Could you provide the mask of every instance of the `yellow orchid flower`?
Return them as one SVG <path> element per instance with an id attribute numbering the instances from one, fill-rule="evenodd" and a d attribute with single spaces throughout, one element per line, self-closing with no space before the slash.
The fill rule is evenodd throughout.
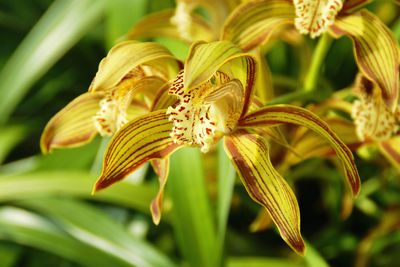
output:
<path id="1" fill-rule="evenodd" d="M 149 111 L 152 103 L 148 100 L 153 101 L 160 90 L 180 69 L 180 64 L 163 46 L 152 43 L 141 43 L 129 41 L 114 46 L 101 62 L 97 73 L 89 88 L 89 92 L 83 94 L 76 98 L 52 118 L 46 126 L 41 138 L 41 147 L 44 154 L 55 148 L 60 148 L 78 146 L 85 144 L 91 141 L 98 132 L 103 136 L 110 136 L 134 117 Z M 144 100 L 137 97 L 142 94 L 146 95 Z"/>
<path id="2" fill-rule="evenodd" d="M 246 52 L 268 41 L 275 31 L 294 24 L 301 33 L 310 33 L 311 37 L 315 37 L 326 31 L 336 39 L 345 35 L 352 39 L 355 58 L 360 71 L 369 79 L 377 83 L 382 90 L 383 98 L 388 108 L 394 111 L 399 96 L 399 68 L 400 56 L 398 42 L 390 30 L 373 14 L 365 9 L 355 12 L 353 10 L 370 1 L 366 0 L 292 0 L 252 0 L 241 5 L 232 12 L 225 23 L 222 33 L 221 39 L 233 42 Z"/>
<path id="3" fill-rule="evenodd" d="M 129 122 L 114 135 L 105 153 L 102 173 L 93 190 L 93 193 L 103 189 L 122 179 L 148 161 L 165 158 L 176 150 L 183 146 L 198 147 L 204 152 L 223 138 L 225 150 L 236 169 L 250 197 L 266 209 L 277 226 L 282 237 L 297 253 L 304 256 L 305 246 L 300 233 L 300 216 L 296 197 L 284 179 L 272 166 L 269 156 L 269 144 L 263 133 L 263 129 L 289 123 L 301 125 L 309 128 L 322 136 L 330 143 L 343 164 L 347 179 L 354 195 L 358 194 L 360 186 L 359 177 L 350 151 L 325 122 L 308 110 L 290 105 L 280 105 L 256 108 L 252 103 L 256 65 L 256 61 L 253 56 L 242 52 L 240 48 L 226 41 L 208 43 L 198 42 L 192 45 L 183 71 L 179 74 L 169 90 L 170 94 L 176 96 L 179 102 L 167 109 L 155 111 L 137 118 Z"/>

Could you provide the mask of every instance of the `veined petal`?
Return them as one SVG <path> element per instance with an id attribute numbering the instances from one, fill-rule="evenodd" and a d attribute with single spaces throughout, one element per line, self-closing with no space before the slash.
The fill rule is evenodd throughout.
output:
<path id="1" fill-rule="evenodd" d="M 100 108 L 99 103 L 103 97 L 103 93 L 86 93 L 76 98 L 54 116 L 47 124 L 42 134 L 40 144 L 43 153 L 48 153 L 54 148 L 58 148 L 79 146 L 88 143 L 94 138 L 97 133 L 94 123 L 93 118 Z"/>
<path id="2" fill-rule="evenodd" d="M 164 188 L 168 177 L 169 169 L 169 160 L 167 157 L 166 159 L 156 160 L 151 161 L 152 166 L 155 172 L 158 176 L 160 187 L 159 185 L 159 190 L 156 197 L 151 203 L 150 205 L 150 209 L 152 214 L 153 224 L 158 225 L 161 219 L 162 205 L 162 201 L 164 193 Z"/>
<path id="3" fill-rule="evenodd" d="M 301 157 L 292 153 L 287 153 L 285 159 L 286 163 L 292 165 L 309 158 L 317 156 L 327 156 L 334 155 L 335 151 L 326 139 L 317 134 L 311 130 L 306 128 L 298 128 L 291 144 L 293 148 Z M 358 138 L 356 133 L 354 124 L 350 121 L 346 119 L 339 117 L 329 117 L 323 119 L 330 127 L 349 148 L 354 149 L 358 147 L 362 144 Z"/>
<path id="4" fill-rule="evenodd" d="M 185 91 L 189 90 L 207 81 L 219 70 L 230 77 L 240 81 L 245 91 L 244 95 L 245 97 L 244 105 L 242 114 L 245 114 L 247 110 L 252 97 L 256 71 L 256 60 L 252 55 L 244 53 L 238 47 L 231 43 L 226 41 L 219 41 L 210 43 L 198 42 L 192 45 L 186 62 L 183 79 Z"/>
<path id="5" fill-rule="evenodd" d="M 156 159 L 163 159 L 177 149 L 179 145 L 175 144 L 170 136 L 171 130 L 173 126 L 169 120 L 165 110 L 159 110 L 137 118 L 128 123 L 115 134 L 109 144 L 105 153 L 102 173 L 93 190 L 94 193 L 122 179 L 148 161 Z"/>
<path id="6" fill-rule="evenodd" d="M 395 166 L 400 169 L 400 136 L 396 136 L 388 140 L 380 142 L 379 144 L 379 148 L 380 150 L 389 161 Z"/>
<path id="7" fill-rule="evenodd" d="M 270 161 L 268 143 L 261 135 L 253 134 L 243 130 L 239 130 L 233 135 L 225 137 L 224 145 L 226 151 L 237 171 L 251 198 L 266 208 L 277 226 L 282 237 L 292 249 L 301 255 L 305 255 L 305 246 L 300 233 L 300 214 L 298 204 L 295 196 L 289 186 L 279 173 L 275 170 Z"/>
<path id="8" fill-rule="evenodd" d="M 165 86 L 160 89 L 153 102 L 150 110 L 155 111 L 153 110 L 165 109 L 177 103 L 178 99 L 177 97 L 168 93 L 170 86 L 170 84 L 166 84 Z"/>
<path id="9" fill-rule="evenodd" d="M 249 114 L 240 121 L 239 122 L 238 127 L 242 127 L 247 128 L 271 126 L 289 123 L 295 124 L 307 127 L 322 136 L 331 144 L 337 155 L 341 160 L 345 170 L 346 176 L 354 195 L 357 195 L 360 189 L 360 179 L 354 162 L 354 158 L 350 150 L 330 128 L 324 121 L 310 111 L 299 107 L 288 105 L 277 105 L 275 106 L 265 107 Z"/>
<path id="10" fill-rule="evenodd" d="M 373 1 L 374 0 L 346 0 L 343 5 L 342 12 L 350 12 L 367 4 Z"/>
<path id="11" fill-rule="evenodd" d="M 141 64 L 151 65 L 157 63 L 157 61 L 162 61 L 163 68 L 158 69 L 159 72 L 163 72 L 167 79 L 174 76 L 180 67 L 178 62 L 168 50 L 159 44 L 153 43 L 141 43 L 134 41 L 126 41 L 113 47 L 105 58 L 100 62 L 98 71 L 88 91 L 102 91 L 110 89 L 115 86 L 130 72 Z"/>
<path id="12" fill-rule="evenodd" d="M 359 68 L 365 76 L 377 83 L 383 92 L 383 96 L 387 106 L 393 111 L 397 103 L 399 92 L 399 63 L 400 61 L 399 46 L 396 39 L 388 28 L 373 14 L 366 10 L 349 15 L 344 16 L 336 19 L 335 24 L 330 27 L 330 32 L 337 38 L 346 35 L 352 39 L 354 44 L 354 54 Z"/>
<path id="13" fill-rule="evenodd" d="M 191 33 L 191 38 L 186 38 L 180 34 L 177 30 L 177 26 L 171 23 L 171 19 L 175 13 L 175 9 L 170 9 L 154 13 L 147 16 L 138 22 L 128 33 L 125 37 L 129 39 L 146 38 L 158 37 L 162 36 L 166 37 L 170 37 L 178 39 L 183 39 L 184 41 L 191 42 L 195 40 L 201 40 L 212 41 L 214 37 L 212 30 L 202 18 L 194 14 L 189 14 L 193 29 L 194 29 Z"/>
<path id="14" fill-rule="evenodd" d="M 248 51 L 268 41 L 274 31 L 285 25 L 292 24 L 294 21 L 295 14 L 292 2 L 291 1 L 283 0 L 254 0 L 243 3 L 230 14 L 223 27 L 221 39 L 224 40 L 230 41 L 238 46 L 243 50 Z"/>

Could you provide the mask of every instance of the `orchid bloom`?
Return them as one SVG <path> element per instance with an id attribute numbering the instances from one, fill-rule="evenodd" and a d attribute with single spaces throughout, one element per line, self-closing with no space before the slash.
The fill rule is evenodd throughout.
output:
<path id="1" fill-rule="evenodd" d="M 379 149 L 391 163 L 400 169 L 400 107 L 398 103 L 393 111 L 386 106 L 382 96 L 382 92 L 378 85 L 369 80 L 364 75 L 359 75 L 356 82 L 354 93 L 360 98 L 354 102 L 352 113 L 357 134 L 360 140 L 369 143 L 377 144 Z"/>
<path id="2" fill-rule="evenodd" d="M 90 142 L 98 132 L 101 136 L 110 136 L 134 117 L 150 111 L 151 105 L 155 96 L 168 81 L 172 77 L 179 71 L 180 65 L 164 47 L 153 43 L 141 43 L 130 41 L 115 45 L 100 63 L 99 69 L 87 93 L 83 94 L 76 98 L 52 118 L 46 126 L 41 139 L 41 147 L 44 154 L 55 148 L 61 148 L 79 146 Z M 143 100 L 140 95 L 145 95 Z"/>
<path id="3" fill-rule="evenodd" d="M 398 42 L 390 30 L 373 14 L 366 9 L 356 12 L 352 12 L 357 8 L 370 1 L 367 0 L 275 0 L 253 0 L 244 3 L 234 10 L 225 23 L 222 33 L 221 39 L 233 42 L 245 51 L 249 51 L 267 42 L 275 31 L 294 24 L 299 31 L 305 34 L 310 33 L 311 37 L 315 37 L 326 31 L 336 39 L 344 35 L 352 38 L 355 58 L 360 71 L 369 79 L 378 84 L 382 91 L 383 98 L 388 108 L 394 111 L 398 99 L 399 89 L 399 65 L 400 59 Z"/>
<path id="4" fill-rule="evenodd" d="M 263 130 L 271 127 L 289 123 L 302 125 L 311 129 L 325 138 L 332 146 L 341 160 L 350 186 L 355 196 L 359 193 L 360 181 L 351 152 L 325 122 L 308 110 L 296 106 L 280 105 L 266 107 L 250 108 L 254 90 L 256 62 L 253 56 L 243 53 L 240 48 L 226 41 L 208 43 L 200 42 L 192 44 L 183 72 L 179 73 L 169 90 L 170 94 L 175 96 L 180 101 L 166 109 L 152 112 L 139 117 L 129 122 L 114 135 L 105 153 L 102 173 L 94 188 L 93 193 L 101 190 L 122 179 L 148 161 L 165 158 L 181 147 L 198 147 L 205 152 L 223 138 L 225 150 L 237 171 L 251 198 L 266 209 L 277 226 L 282 237 L 297 253 L 304 256 L 305 246 L 300 233 L 300 216 L 296 197 L 284 179 L 272 166 L 269 156 L 269 145 Z"/>

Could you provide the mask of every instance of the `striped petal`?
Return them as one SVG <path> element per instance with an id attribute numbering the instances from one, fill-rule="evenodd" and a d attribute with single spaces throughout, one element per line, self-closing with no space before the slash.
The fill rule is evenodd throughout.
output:
<path id="1" fill-rule="evenodd" d="M 169 159 L 167 158 L 165 159 L 159 160 L 155 160 L 151 161 L 152 166 L 155 172 L 158 176 L 160 187 L 159 185 L 159 190 L 155 199 L 151 202 L 150 207 L 151 212 L 153 221 L 155 225 L 158 225 L 161 219 L 162 205 L 162 200 L 163 198 L 165 185 L 168 177 L 169 169 Z"/>
<path id="2" fill-rule="evenodd" d="M 147 16 L 137 23 L 128 33 L 125 37 L 129 39 L 146 38 L 151 38 L 163 36 L 164 37 L 170 37 L 183 40 L 188 42 L 192 42 L 195 40 L 201 40 L 212 41 L 214 37 L 213 33 L 210 27 L 205 22 L 205 21 L 198 16 L 194 14 L 189 14 L 193 30 L 191 32 L 190 38 L 187 38 L 187 36 L 183 36 L 179 33 L 177 29 L 177 25 L 171 23 L 171 19 L 175 14 L 175 9 L 170 9 L 154 13 Z"/>
<path id="3" fill-rule="evenodd" d="M 350 150 L 331 129 L 327 123 L 311 112 L 305 109 L 299 107 L 288 105 L 277 105 L 275 106 L 265 107 L 249 114 L 240 121 L 238 127 L 242 127 L 247 128 L 272 126 L 289 123 L 295 124 L 307 127 L 322 136 L 329 142 L 339 158 L 341 159 L 346 175 L 348 183 L 349 183 L 354 195 L 357 195 L 360 189 L 360 179 L 354 162 L 354 158 Z"/>
<path id="4" fill-rule="evenodd" d="M 379 144 L 379 148 L 380 150 L 389 161 L 395 166 L 400 169 L 400 136 L 396 136 L 388 140 L 380 142 Z"/>
<path id="5" fill-rule="evenodd" d="M 253 93 L 253 89 L 255 81 L 256 65 L 256 59 L 251 55 L 243 53 L 238 47 L 231 43 L 226 41 L 219 41 L 210 43 L 198 42 L 192 45 L 185 66 L 183 79 L 185 91 L 192 89 L 207 81 L 219 70 L 230 77 L 240 81 L 245 91 L 245 100 L 242 115 L 247 111 Z"/>
<path id="6" fill-rule="evenodd" d="M 262 44 L 268 41 L 274 31 L 286 25 L 294 23 L 295 11 L 291 1 L 283 0 L 252 0 L 244 3 L 234 10 L 227 19 L 223 27 L 221 39 L 233 42 L 235 44 L 245 51 L 249 51 Z"/>
<path id="7" fill-rule="evenodd" d="M 346 0 L 343 4 L 342 12 L 350 12 L 367 4 L 373 1 L 374 0 Z"/>
<path id="8" fill-rule="evenodd" d="M 54 116 L 47 124 L 42 134 L 40 144 L 42 152 L 45 153 L 51 152 L 53 148 L 62 148 L 79 146 L 88 143 L 94 138 L 97 133 L 93 118 L 100 109 L 99 102 L 103 97 L 103 93 L 86 93 L 76 98 Z"/>
<path id="9" fill-rule="evenodd" d="M 269 157 L 269 149 L 267 141 L 261 136 L 256 134 L 252 134 L 243 130 L 239 130 L 234 135 L 226 136 L 224 141 L 225 149 L 237 171 L 251 198 L 266 208 L 271 217 L 277 226 L 282 237 L 292 249 L 301 255 L 305 255 L 305 246 L 300 233 L 300 214 L 298 204 L 295 196 L 289 186 L 279 173 L 273 167 Z"/>
<path id="10" fill-rule="evenodd" d="M 167 79 L 175 76 L 180 67 L 179 63 L 165 47 L 155 43 L 141 43 L 133 41 L 126 41 L 113 47 L 105 58 L 100 62 L 98 71 L 88 91 L 102 91 L 111 89 L 120 82 L 132 71 L 141 64 L 144 64 L 156 67 L 158 72 Z"/>
<path id="11" fill-rule="evenodd" d="M 336 19 L 335 24 L 330 27 L 330 32 L 337 38 L 346 35 L 352 39 L 354 44 L 354 52 L 356 60 L 360 70 L 366 76 L 378 84 L 383 91 L 383 96 L 387 106 L 393 110 L 397 103 L 399 91 L 399 63 L 400 61 L 399 46 L 396 39 L 389 29 L 373 14 L 366 10 L 349 15 L 344 16 Z"/>
<path id="12" fill-rule="evenodd" d="M 172 127 L 172 123 L 168 120 L 168 116 L 165 114 L 166 110 L 159 110 L 137 118 L 128 123 L 115 134 L 109 144 L 105 152 L 102 173 L 93 190 L 94 193 L 122 179 L 148 161 L 156 159 L 163 159 L 177 149 L 180 146 L 174 143 L 170 136 Z"/>
<path id="13" fill-rule="evenodd" d="M 328 156 L 336 154 L 332 147 L 326 139 L 317 134 L 311 130 L 306 128 L 298 128 L 291 144 L 293 148 L 301 157 L 292 153 L 288 153 L 285 159 L 286 163 L 292 165 L 309 158 L 317 156 Z M 358 148 L 362 144 L 359 140 L 356 133 L 354 124 L 350 121 L 346 119 L 339 117 L 329 117 L 323 119 L 330 127 L 349 148 L 354 149 Z"/>

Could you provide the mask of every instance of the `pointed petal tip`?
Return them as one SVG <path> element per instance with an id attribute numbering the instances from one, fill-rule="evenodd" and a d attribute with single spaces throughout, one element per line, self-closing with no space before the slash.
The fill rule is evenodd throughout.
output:
<path id="1" fill-rule="evenodd" d="M 154 225 L 158 226 L 160 222 L 161 218 L 160 213 L 158 208 L 156 199 L 155 199 L 151 202 L 150 207 L 150 209 L 152 217 L 152 218 Z"/>

